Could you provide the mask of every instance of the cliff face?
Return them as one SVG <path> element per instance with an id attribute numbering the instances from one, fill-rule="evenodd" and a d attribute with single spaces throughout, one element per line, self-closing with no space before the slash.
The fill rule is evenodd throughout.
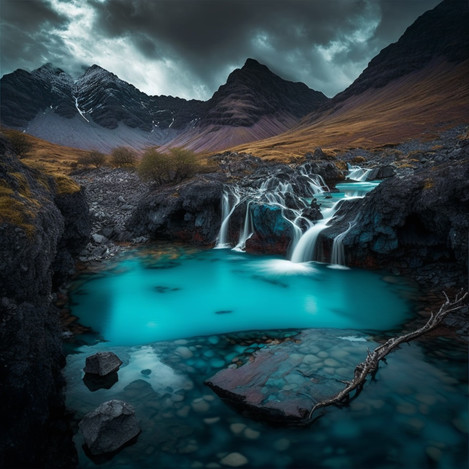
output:
<path id="1" fill-rule="evenodd" d="M 63 405 L 61 369 L 64 364 L 58 317 L 51 303 L 54 274 L 57 284 L 65 280 L 64 275 L 73 268 L 73 257 L 87 243 L 90 227 L 87 205 L 80 187 L 65 178 L 54 179 L 24 165 L 11 152 L 5 140 L 0 137 L 0 399 L 3 404 L 0 411 L 0 467 L 69 467 L 73 461 L 73 446 L 62 423 L 56 417 L 63 414 Z"/>

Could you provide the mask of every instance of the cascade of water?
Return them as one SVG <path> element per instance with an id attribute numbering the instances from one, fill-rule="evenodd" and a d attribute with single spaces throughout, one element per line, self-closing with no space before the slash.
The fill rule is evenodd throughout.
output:
<path id="1" fill-rule="evenodd" d="M 354 166 L 348 165 L 349 174 L 347 175 L 348 179 L 359 182 L 363 182 L 367 180 L 368 174 L 373 170 L 371 169 L 366 169 L 362 168 L 359 166 Z"/>
<path id="2" fill-rule="evenodd" d="M 247 202 L 244 225 L 241 231 L 238 243 L 234 249 L 240 251 L 244 251 L 247 240 L 252 236 L 253 232 L 250 210 L 251 201 Z"/>
<path id="3" fill-rule="evenodd" d="M 340 265 L 345 266 L 345 255 L 343 243 L 343 240 L 347 234 L 352 228 L 354 225 L 353 223 L 349 223 L 349 227 L 343 232 L 336 236 L 333 241 L 332 251 L 331 258 L 331 264 L 336 265 Z"/>
<path id="4" fill-rule="evenodd" d="M 243 225 L 240 231 L 239 239 L 234 249 L 242 252 L 245 248 L 246 242 L 253 233 L 254 229 L 251 211 L 251 204 L 255 202 L 280 208 L 281 215 L 292 227 L 293 237 L 290 249 L 292 253 L 303 234 L 304 225 L 311 227 L 312 222 L 302 215 L 304 209 L 309 206 L 305 198 L 295 196 L 295 190 L 291 182 L 281 180 L 275 175 L 262 181 L 258 188 L 244 185 L 229 186 L 225 190 L 222 197 L 222 221 L 217 241 L 216 248 L 231 248 L 229 237 L 229 222 L 234 211 L 242 202 L 247 202 Z M 331 192 L 321 175 L 309 174 L 305 168 L 301 167 L 298 172 L 304 177 L 303 184 L 303 196 L 309 197 L 326 192 Z M 293 197 L 297 208 L 293 208 L 291 203 L 286 202 Z"/>
<path id="5" fill-rule="evenodd" d="M 325 192 L 330 192 L 330 189 L 326 183 L 321 175 L 315 175 L 317 174 L 312 175 L 308 173 L 305 167 L 300 167 L 299 170 L 300 174 L 308 178 L 308 182 L 310 187 L 314 194 L 319 194 Z"/>
<path id="6" fill-rule="evenodd" d="M 294 248 L 291 257 L 291 262 L 306 262 L 314 259 L 316 244 L 320 232 L 326 228 L 328 224 L 333 218 L 341 201 L 338 201 L 330 208 L 323 211 L 323 219 L 313 225 L 303 234 Z"/>
<path id="7" fill-rule="evenodd" d="M 241 200 L 240 194 L 236 187 L 231 191 L 234 201 L 230 208 L 230 194 L 225 191 L 222 197 L 222 221 L 216 247 L 214 248 L 220 249 L 232 247 L 229 245 L 228 232 L 229 220 L 234 211 L 239 204 Z"/>

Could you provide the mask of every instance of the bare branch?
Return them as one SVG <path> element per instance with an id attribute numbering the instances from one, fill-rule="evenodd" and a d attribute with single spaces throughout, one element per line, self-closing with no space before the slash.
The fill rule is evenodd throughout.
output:
<path id="1" fill-rule="evenodd" d="M 426 324 L 418 329 L 409 333 L 396 337 L 390 339 L 383 344 L 377 347 L 372 352 L 368 351 L 365 361 L 357 365 L 354 371 L 354 376 L 353 380 L 349 382 L 345 388 L 333 397 L 317 403 L 312 409 L 309 414 L 309 419 L 313 419 L 313 413 L 318 409 L 333 405 L 344 405 L 350 399 L 352 391 L 356 391 L 355 397 L 359 393 L 365 383 L 366 379 L 369 374 L 374 374 L 378 369 L 380 361 L 384 359 L 387 355 L 401 344 L 415 339 L 437 327 L 448 314 L 457 310 L 463 307 L 463 302 L 467 297 L 469 293 L 460 291 L 456 296 L 452 302 L 444 291 L 443 293 L 445 300 L 436 314 L 432 312 L 430 317 Z"/>

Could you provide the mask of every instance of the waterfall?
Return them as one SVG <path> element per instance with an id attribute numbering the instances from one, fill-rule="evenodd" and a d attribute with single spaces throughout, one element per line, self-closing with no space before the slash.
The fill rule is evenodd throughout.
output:
<path id="1" fill-rule="evenodd" d="M 294 248 L 291 257 L 291 261 L 296 263 L 301 262 L 306 262 L 314 259 L 316 244 L 320 232 L 326 228 L 329 222 L 333 219 L 338 207 L 338 204 L 342 201 L 338 201 L 330 208 L 323 211 L 323 216 L 324 218 L 312 226 L 303 234 Z"/>
<path id="2" fill-rule="evenodd" d="M 351 180 L 359 182 L 363 182 L 366 181 L 369 174 L 372 170 L 373 169 L 365 169 L 358 166 L 354 166 L 348 165 L 349 174 L 348 174 L 347 178 Z"/>
<path id="3" fill-rule="evenodd" d="M 234 198 L 234 202 L 230 208 L 230 194 L 226 192 L 223 193 L 222 200 L 222 221 L 216 247 L 218 249 L 229 248 L 231 247 L 229 243 L 228 234 L 229 220 L 234 211 L 239 204 L 241 200 L 239 193 L 236 187 L 232 190 L 232 194 Z"/>
<path id="4" fill-rule="evenodd" d="M 345 255 L 344 251 L 343 240 L 347 234 L 351 229 L 354 225 L 353 223 L 349 223 L 349 227 L 343 232 L 336 236 L 333 241 L 332 251 L 331 258 L 331 264 L 336 265 L 345 266 Z"/>
<path id="5" fill-rule="evenodd" d="M 251 202 L 250 200 L 247 204 L 244 222 L 244 225 L 240 233 L 239 241 L 234 250 L 240 251 L 244 251 L 246 242 L 252 235 L 253 233 L 252 223 L 250 211 L 250 206 Z"/>

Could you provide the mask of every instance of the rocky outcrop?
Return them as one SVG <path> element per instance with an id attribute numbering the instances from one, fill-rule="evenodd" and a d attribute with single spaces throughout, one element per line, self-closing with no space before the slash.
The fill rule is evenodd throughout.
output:
<path id="1" fill-rule="evenodd" d="M 395 177 L 385 181 L 361 201 L 350 204 L 345 203 L 337 214 L 338 222 L 322 232 L 323 242 L 327 244 L 338 234 L 346 230 L 350 222 L 354 225 L 343 240 L 348 265 L 367 267 L 383 267 L 404 272 L 415 271 L 431 264 L 458 270 L 462 274 L 460 286 L 464 286 L 463 280 L 467 272 L 469 216 L 469 146 L 465 145 L 460 147 L 455 158 L 436 164 L 430 168 L 417 170 L 401 178 Z"/>
<path id="2" fill-rule="evenodd" d="M 183 241 L 197 244 L 208 245 L 215 242 L 221 222 L 221 211 L 220 204 L 226 177 L 220 174 L 214 173 L 199 176 L 174 186 L 167 186 L 151 190 L 140 202 L 137 208 L 127 224 L 127 229 L 134 236 L 148 236 L 153 239 L 163 239 Z"/>
<path id="3" fill-rule="evenodd" d="M 3 404 L 0 411 L 0 467 L 60 467 L 73 459 L 74 449 L 63 420 L 57 417 L 63 414 L 63 405 L 61 369 L 64 363 L 58 316 L 51 304 L 54 269 L 62 275 L 72 267 L 70 260 L 86 242 L 89 229 L 86 204 L 79 186 L 55 180 L 25 166 L 11 152 L 4 139 L 0 138 L 0 308 L 1 312 L 0 333 L 0 399 Z"/>

